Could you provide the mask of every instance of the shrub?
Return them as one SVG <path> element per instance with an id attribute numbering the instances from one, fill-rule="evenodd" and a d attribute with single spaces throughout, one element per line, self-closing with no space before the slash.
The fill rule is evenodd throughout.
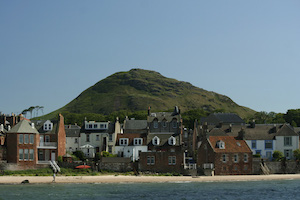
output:
<path id="1" fill-rule="evenodd" d="M 78 151 L 73 152 L 73 156 L 74 155 L 79 159 L 83 161 L 86 159 L 84 153 L 82 151 L 78 150 Z"/>
<path id="2" fill-rule="evenodd" d="M 282 152 L 275 150 L 273 153 L 273 159 L 276 161 L 281 161 L 284 156 Z"/>
<path id="3" fill-rule="evenodd" d="M 300 160 L 300 149 L 297 149 L 293 151 L 294 158 L 297 160 Z"/>

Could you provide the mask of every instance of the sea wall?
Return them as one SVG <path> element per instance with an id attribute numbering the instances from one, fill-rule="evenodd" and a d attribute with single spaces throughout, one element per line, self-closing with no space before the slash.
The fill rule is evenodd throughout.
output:
<path id="1" fill-rule="evenodd" d="M 264 165 L 270 170 L 269 173 L 272 174 L 295 174 L 300 173 L 300 163 L 297 161 L 284 161 L 286 162 L 280 161 L 263 161 Z M 253 174 L 263 174 L 260 165 L 262 163 L 261 159 L 253 159 Z"/>
<path id="2" fill-rule="evenodd" d="M 133 163 L 132 163 L 130 158 L 118 157 L 102 157 L 98 164 L 99 166 L 99 170 L 106 170 L 120 172 L 124 172 L 133 171 Z"/>

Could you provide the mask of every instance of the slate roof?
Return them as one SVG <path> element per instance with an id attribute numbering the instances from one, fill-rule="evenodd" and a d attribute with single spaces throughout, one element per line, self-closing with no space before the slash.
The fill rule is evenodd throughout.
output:
<path id="1" fill-rule="evenodd" d="M 54 124 L 53 125 L 52 130 L 48 131 L 49 130 L 44 130 L 44 123 L 49 120 L 32 120 L 32 121 L 35 125 L 35 127 L 41 135 L 42 134 L 56 134 L 56 133 L 58 130 L 58 121 L 56 120 L 50 120 L 48 121 L 52 121 L 50 122 Z"/>
<path id="2" fill-rule="evenodd" d="M 67 137 L 79 137 L 80 135 L 80 131 L 81 127 L 77 125 L 65 125 L 66 138 Z"/>
<path id="3" fill-rule="evenodd" d="M 11 130 L 6 133 L 30 133 L 39 134 L 39 133 L 36 128 L 32 128 L 32 127 L 27 120 L 21 120 L 21 121 L 11 128 Z"/>
<path id="4" fill-rule="evenodd" d="M 225 133 L 228 135 L 237 137 L 239 132 L 240 133 L 242 126 L 245 132 L 245 140 L 274 140 L 276 135 L 277 136 L 299 136 L 299 134 L 295 132 L 291 126 L 287 124 L 280 125 L 270 124 L 256 124 L 254 128 L 249 127 L 251 126 L 244 125 L 246 126 L 236 125 L 232 125 L 232 130 L 233 131 Z M 227 130 L 224 125 L 223 130 Z"/>
<path id="5" fill-rule="evenodd" d="M 140 129 L 138 130 L 145 129 L 147 128 L 147 120 L 126 120 L 125 119 L 123 128 L 126 129 L 135 130 Z"/>
<path id="6" fill-rule="evenodd" d="M 80 133 L 113 133 L 115 129 L 115 124 L 111 122 L 108 123 L 108 128 L 106 129 L 85 129 L 85 123 L 81 128 Z"/>
<path id="7" fill-rule="evenodd" d="M 165 133 L 149 133 L 147 136 L 147 144 L 150 146 L 154 146 L 152 142 L 152 140 L 156 135 L 160 140 L 160 144 L 155 146 L 171 146 L 168 144 L 168 140 L 172 135 L 176 140 L 176 144 L 173 146 L 180 146 L 180 135 L 178 134 L 173 134 L 169 132 Z"/>
<path id="8" fill-rule="evenodd" d="M 218 123 L 229 124 L 242 124 L 246 123 L 236 114 L 232 113 L 213 113 L 208 116 L 209 117 L 203 118 L 202 117 L 200 122 L 203 124 L 205 122 L 207 122 L 209 124 L 215 124 L 217 125 Z"/>
<path id="9" fill-rule="evenodd" d="M 209 141 L 211 146 L 216 153 L 252 153 L 251 149 L 248 146 L 244 140 L 237 140 L 232 136 L 209 136 Z M 221 149 L 217 147 L 217 142 L 219 141 L 223 141 L 225 144 L 225 149 Z"/>
<path id="10" fill-rule="evenodd" d="M 164 119 L 168 121 L 169 122 L 173 120 L 174 118 L 178 120 L 180 120 L 180 115 L 178 114 L 174 115 L 174 112 L 159 112 L 155 113 L 151 113 L 150 116 L 147 117 L 147 121 L 150 122 L 151 122 L 155 119 L 157 119 L 159 121 L 163 121 Z"/>

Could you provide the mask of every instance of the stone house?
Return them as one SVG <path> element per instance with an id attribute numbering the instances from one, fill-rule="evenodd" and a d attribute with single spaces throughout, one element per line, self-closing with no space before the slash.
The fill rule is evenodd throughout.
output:
<path id="1" fill-rule="evenodd" d="M 238 140 L 232 136 L 207 136 L 202 142 L 198 150 L 198 154 L 197 161 L 198 169 L 204 173 L 208 170 L 213 171 L 215 175 L 245 175 L 252 174 L 252 152 L 244 140 Z"/>

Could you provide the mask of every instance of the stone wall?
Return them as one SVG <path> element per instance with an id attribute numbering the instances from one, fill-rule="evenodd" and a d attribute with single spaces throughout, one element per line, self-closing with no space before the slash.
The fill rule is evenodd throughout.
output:
<path id="1" fill-rule="evenodd" d="M 264 163 L 268 168 L 270 170 L 270 174 L 291 174 L 300 173 L 300 163 L 296 161 L 286 161 L 285 163 L 280 161 L 264 161 Z M 255 158 L 254 160 L 253 158 L 253 174 L 262 174 L 262 170 L 260 168 L 261 159 L 259 159 Z"/>
<path id="2" fill-rule="evenodd" d="M 118 157 L 102 157 L 100 161 L 99 162 L 99 170 L 106 170 L 120 172 L 124 172 L 133 171 L 133 163 L 132 163 L 130 158 Z"/>

